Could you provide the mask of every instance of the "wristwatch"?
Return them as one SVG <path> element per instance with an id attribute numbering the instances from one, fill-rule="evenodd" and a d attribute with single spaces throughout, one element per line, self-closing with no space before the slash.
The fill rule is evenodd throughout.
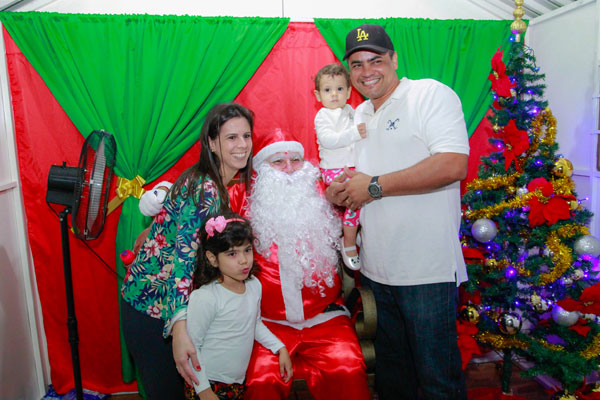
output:
<path id="1" fill-rule="evenodd" d="M 373 176 L 368 187 L 368 192 L 370 196 L 374 199 L 380 199 L 382 196 L 382 188 L 378 181 L 379 176 Z"/>

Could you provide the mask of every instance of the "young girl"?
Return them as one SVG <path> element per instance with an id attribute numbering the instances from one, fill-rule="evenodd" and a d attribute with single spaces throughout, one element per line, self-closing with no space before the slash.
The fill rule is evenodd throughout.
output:
<path id="1" fill-rule="evenodd" d="M 201 132 L 201 151 L 199 161 L 180 176 L 171 189 L 160 212 L 155 218 L 143 245 L 129 269 L 122 285 L 121 318 L 124 340 L 137 368 L 148 399 L 181 399 L 184 395 L 184 386 L 180 374 L 190 383 L 196 379 L 188 361 L 190 358 L 194 368 L 200 368 L 196 356 L 196 351 L 186 331 L 186 312 L 192 275 L 195 265 L 198 233 L 208 216 L 228 208 L 228 197 L 226 185 L 239 171 L 241 180 L 249 186 L 252 170 L 251 164 L 253 115 L 251 111 L 235 103 L 218 104 L 208 113 Z"/>
<path id="2" fill-rule="evenodd" d="M 346 104 L 351 94 L 350 75 L 342 64 L 330 64 L 321 68 L 314 79 L 315 85 L 314 93 L 317 99 L 323 106 L 315 117 L 315 128 L 321 161 L 320 164 L 323 180 L 328 186 L 335 178 L 343 173 L 345 166 L 353 168 L 355 162 L 354 157 L 354 142 L 366 137 L 366 127 L 364 123 L 355 124 L 354 117 L 354 111 L 351 106 Z M 343 234 L 341 241 L 341 252 L 344 263 L 352 270 L 358 270 L 361 266 L 356 247 L 356 239 L 358 228 L 359 210 L 347 209 L 344 215 Z"/>
<path id="3" fill-rule="evenodd" d="M 289 353 L 280 340 L 275 337 L 262 322 L 260 317 L 261 285 L 257 278 L 253 277 L 254 264 L 252 243 L 254 239 L 250 223 L 236 214 L 226 213 L 207 221 L 201 234 L 202 242 L 197 258 L 198 262 L 194 278 L 194 287 L 200 287 L 191 293 L 188 308 L 187 330 L 198 352 L 198 358 L 202 367 L 200 371 L 195 371 L 199 384 L 194 386 L 196 398 L 190 386 L 185 394 L 188 399 L 242 399 L 244 390 L 243 383 L 255 339 L 272 352 L 279 354 L 280 373 L 286 383 L 292 377 L 292 367 Z"/>

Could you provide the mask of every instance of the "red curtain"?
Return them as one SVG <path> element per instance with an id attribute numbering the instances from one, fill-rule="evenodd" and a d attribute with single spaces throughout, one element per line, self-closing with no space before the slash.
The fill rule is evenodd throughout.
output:
<path id="1" fill-rule="evenodd" d="M 19 169 L 23 192 L 30 246 L 33 256 L 50 361 L 52 382 L 57 392 L 64 393 L 73 387 L 71 357 L 66 324 L 66 305 L 59 225 L 58 218 L 45 203 L 47 173 L 51 165 L 64 162 L 76 167 L 83 139 L 38 75 L 21 53 L 5 30 L 4 32 L 16 135 Z M 235 100 L 256 112 L 256 134 L 268 133 L 276 127 L 287 131 L 306 146 L 306 159 L 317 162 L 318 154 L 313 126 L 314 115 L 320 107 L 314 97 L 312 79 L 320 67 L 337 60 L 314 25 L 310 23 L 291 23 L 285 33 L 250 81 Z M 99 239 L 87 243 L 105 262 L 101 262 L 80 240 L 70 240 L 74 288 L 75 306 L 78 323 L 80 360 L 84 387 L 103 393 L 111 393 L 136 390 L 135 384 L 124 384 L 121 378 L 117 298 L 120 282 L 116 282 L 114 254 L 114 241 L 120 209 L 107 217 L 105 229 Z M 491 132 L 485 119 L 472 137 L 471 177 L 481 153 L 487 149 L 487 136 Z M 170 170 L 157 180 L 173 180 L 188 166 L 195 162 L 199 154 L 199 147 L 196 143 Z M 355 106 L 362 101 L 360 95 L 354 92 L 349 103 Z"/>

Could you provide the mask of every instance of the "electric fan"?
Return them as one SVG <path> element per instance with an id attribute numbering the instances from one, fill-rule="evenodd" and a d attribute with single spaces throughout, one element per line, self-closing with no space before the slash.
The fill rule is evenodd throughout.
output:
<path id="1" fill-rule="evenodd" d="M 116 153 L 116 144 L 112 135 L 102 130 L 95 130 L 86 139 L 82 148 L 78 167 L 70 167 L 64 164 L 51 166 L 48 177 L 46 202 L 67 206 L 59 215 L 61 230 L 62 251 L 67 305 L 67 325 L 71 350 L 76 397 L 79 400 L 83 400 L 83 393 L 79 360 L 77 323 L 75 314 L 69 242 L 68 214 L 72 214 L 72 229 L 77 238 L 88 240 L 92 240 L 98 237 L 102 230 L 106 214 L 108 195 Z"/>

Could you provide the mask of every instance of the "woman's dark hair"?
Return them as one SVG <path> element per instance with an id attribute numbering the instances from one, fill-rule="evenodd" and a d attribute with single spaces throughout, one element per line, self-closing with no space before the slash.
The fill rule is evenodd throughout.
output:
<path id="1" fill-rule="evenodd" d="M 248 220 L 232 212 L 226 212 L 221 214 L 226 220 L 231 219 L 240 219 L 243 221 L 231 221 L 227 222 L 225 229 L 221 232 L 214 231 L 213 235 L 209 237 L 206 231 L 206 223 L 199 232 L 201 238 L 199 247 L 197 253 L 196 269 L 193 278 L 193 289 L 194 289 L 211 282 L 221 277 L 221 273 L 219 269 L 211 265 L 205 254 L 208 250 L 216 256 L 220 253 L 225 252 L 235 246 L 240 246 L 246 243 L 253 244 L 254 237 L 250 223 Z M 254 261 L 248 276 L 250 278 L 258 266 Z"/>
<path id="2" fill-rule="evenodd" d="M 173 201 L 180 193 L 184 196 L 193 195 L 194 204 L 199 208 L 204 201 L 204 179 L 202 181 L 199 197 L 195 195 L 200 178 L 210 177 L 217 187 L 220 199 L 221 211 L 225 211 L 229 207 L 228 194 L 226 186 L 229 182 L 223 182 L 220 172 L 222 162 L 210 148 L 209 140 L 220 140 L 220 131 L 222 126 L 231 119 L 239 117 L 247 119 L 251 132 L 253 131 L 254 112 L 236 103 L 219 103 L 208 112 L 201 131 L 201 148 L 199 161 L 181 174 L 171 188 L 170 194 Z M 252 175 L 252 156 L 250 155 L 246 166 L 239 171 L 240 179 L 248 192 Z M 181 189 L 186 186 L 185 192 Z"/>

